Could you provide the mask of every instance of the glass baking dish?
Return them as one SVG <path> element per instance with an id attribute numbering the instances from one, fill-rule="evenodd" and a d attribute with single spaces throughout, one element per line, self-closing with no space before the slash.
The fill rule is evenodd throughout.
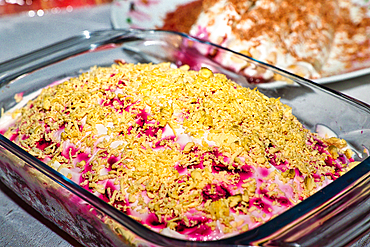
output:
<path id="1" fill-rule="evenodd" d="M 18 147 L 0 134 L 0 176 L 2 181 L 26 202 L 77 240 L 87 246 L 251 246 L 255 245 L 272 246 L 338 246 L 351 243 L 367 232 L 370 226 L 370 163 L 367 150 L 370 145 L 370 106 L 340 93 L 251 58 L 208 43 L 200 41 L 179 33 L 163 31 L 128 29 L 130 30 L 108 30 L 92 32 L 86 31 L 79 35 L 4 63 L 0 64 L 0 102 L 1 114 L 17 104 L 15 95 L 23 93 L 23 97 L 58 80 L 71 76 L 75 76 L 95 65 L 107 66 L 120 59 L 134 63 L 147 63 L 170 62 L 177 65 L 188 64 L 192 68 L 209 67 L 215 72 L 221 72 L 244 87 L 257 88 L 268 97 L 279 97 L 282 102 L 292 107 L 293 113 L 306 127 L 314 131 L 318 124 L 327 126 L 340 137 L 346 140 L 357 152 L 355 159 L 361 163 L 326 187 L 304 201 L 266 223 L 258 227 L 236 236 L 214 241 L 187 241 L 164 236 L 149 229 L 83 189 L 78 185 Z M 236 60 L 241 60 L 252 64 L 256 67 L 270 72 L 283 83 L 250 84 L 250 79 L 224 67 L 212 58 L 215 53 L 220 54 L 224 53 Z"/>

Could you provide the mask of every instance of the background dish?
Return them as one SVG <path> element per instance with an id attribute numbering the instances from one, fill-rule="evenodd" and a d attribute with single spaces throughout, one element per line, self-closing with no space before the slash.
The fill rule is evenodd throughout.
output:
<path id="1" fill-rule="evenodd" d="M 163 19 L 165 18 L 166 14 L 175 10 L 177 6 L 196 1 L 194 0 L 174 0 L 170 2 L 163 0 L 114 0 L 111 11 L 111 21 L 114 29 L 129 28 L 142 28 L 151 29 L 163 26 Z M 355 78 L 370 73 L 370 68 L 365 68 L 354 71 L 332 76 L 320 78 L 321 79 L 313 79 L 316 83 L 323 84 Z M 370 16 L 370 2 L 366 0 L 352 0 L 353 2 L 363 6 L 368 6 L 368 16 Z M 269 87 L 274 86 L 279 86 L 283 83 L 272 83 Z"/>

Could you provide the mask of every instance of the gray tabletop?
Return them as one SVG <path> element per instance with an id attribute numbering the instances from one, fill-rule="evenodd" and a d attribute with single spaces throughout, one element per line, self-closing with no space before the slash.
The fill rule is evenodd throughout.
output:
<path id="1" fill-rule="evenodd" d="M 0 18 L 0 63 L 23 54 L 80 33 L 85 30 L 98 30 L 111 28 L 110 19 L 110 4 L 92 8 L 76 9 L 71 12 L 66 11 L 56 14 L 48 14 L 41 16 L 30 17 L 24 14 Z M 0 181 L 0 246 L 24 247 L 55 246 L 65 247 L 70 246 L 80 246 L 79 243 L 72 238 L 25 203 L 18 197 Z"/>
<path id="2" fill-rule="evenodd" d="M 78 9 L 68 12 L 63 12 L 56 14 L 47 14 L 43 16 L 28 17 L 25 14 L 19 15 L 8 16 L 0 18 L 0 63 L 23 54 L 50 44 L 79 33 L 85 30 L 97 30 L 111 28 L 110 19 L 110 5 L 103 5 L 98 7 Z M 39 214 L 15 195 L 0 181 L 0 246 L 78 246 L 80 245 L 69 236 Z M 367 75 L 353 79 L 326 84 L 326 86 L 339 91 L 370 104 L 370 75 Z M 356 246 L 367 246 L 367 237 L 364 237 Z"/>

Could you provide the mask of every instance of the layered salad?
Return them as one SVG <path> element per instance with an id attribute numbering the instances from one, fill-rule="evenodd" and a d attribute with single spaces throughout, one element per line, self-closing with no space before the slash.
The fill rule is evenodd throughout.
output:
<path id="1" fill-rule="evenodd" d="M 167 14 L 162 28 L 185 32 L 198 38 L 212 42 L 256 59 L 289 71 L 300 76 L 312 79 L 316 79 L 350 72 L 370 66 L 370 18 L 368 14 L 368 9 L 355 3 L 351 0 L 335 0 L 327 1 L 307 0 L 303 1 L 287 0 L 199 0 L 180 7 L 172 13 Z M 260 79 L 256 82 L 267 82 L 283 78 L 273 78 L 273 74 L 244 61 L 233 61 L 232 56 L 213 54 L 209 53 L 224 65 L 241 72 L 249 77 Z M 187 14 L 191 12 L 200 13 L 195 16 Z M 193 19 L 185 22 L 189 18 Z"/>
<path id="2" fill-rule="evenodd" d="M 1 133 L 28 152 L 106 202 L 154 231 L 177 238 L 195 240 L 214 240 L 238 234 L 261 225 L 302 201 L 336 179 L 357 163 L 352 159 L 353 153 L 343 139 L 312 133 L 302 125 L 292 113 L 292 109 L 275 98 L 270 98 L 255 90 L 242 87 L 221 74 L 215 73 L 205 67 L 195 72 L 186 65 L 177 68 L 168 63 L 154 64 L 131 64 L 120 61 L 110 67 L 94 67 L 77 77 L 67 79 L 45 88 L 31 99 L 22 99 L 22 95 L 16 95 L 20 105 L 2 116 L 0 121 Z"/>

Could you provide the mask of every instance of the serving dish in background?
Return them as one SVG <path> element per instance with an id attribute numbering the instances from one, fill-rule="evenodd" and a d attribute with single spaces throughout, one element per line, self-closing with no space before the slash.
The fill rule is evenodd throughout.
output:
<path id="1" fill-rule="evenodd" d="M 152 0 L 148 1 L 136 0 L 115 0 L 112 5 L 111 12 L 111 20 L 113 28 L 119 29 L 124 28 L 143 28 L 148 29 L 161 28 L 164 24 L 165 19 L 167 14 L 175 11 L 178 6 L 189 4 L 198 1 L 196 0 L 175 0 L 170 2 L 163 0 Z M 347 80 L 353 78 L 369 74 L 370 72 L 370 68 L 363 68 L 362 68 L 335 75 L 314 79 L 314 81 L 320 84 L 324 84 Z M 364 6 L 368 9 L 367 16 L 370 16 L 370 6 L 369 1 L 363 0 L 352 0 L 352 2 L 360 6 Z M 183 11 L 193 7 L 192 4 L 187 7 L 183 8 Z M 274 86 L 279 86 L 283 83 L 277 83 L 273 82 Z"/>
<path id="2" fill-rule="evenodd" d="M 370 106 L 322 86 L 279 69 L 214 45 L 174 32 L 128 29 L 130 30 L 111 30 L 91 32 L 86 31 L 80 35 L 4 63 L 0 64 L 0 108 L 6 111 L 16 105 L 15 95 L 21 93 L 24 97 L 35 91 L 63 78 L 77 75 L 95 65 L 104 66 L 112 64 L 114 60 L 121 59 L 131 63 L 163 62 L 167 61 L 178 65 L 189 64 L 192 69 L 207 67 L 216 72 L 221 72 L 244 87 L 256 88 L 269 97 L 280 97 L 282 102 L 292 107 L 293 113 L 308 129 L 314 131 L 318 124 L 327 126 L 341 138 L 345 139 L 357 152 L 356 160 L 363 162 L 341 177 L 301 203 L 263 225 L 236 236 L 220 240 L 203 242 L 179 240 L 159 234 L 142 225 L 83 189 L 78 185 L 29 154 L 0 134 L 0 179 L 19 196 L 43 215 L 84 245 L 89 246 L 227 246 L 231 245 L 246 246 L 261 244 L 267 246 L 277 245 L 330 246 L 338 246 L 350 243 L 368 231 L 370 224 L 368 217 L 370 213 L 370 162 L 366 148 L 370 146 Z M 210 58 L 202 55 L 203 50 L 212 49 L 220 53 L 228 53 L 236 59 L 243 59 L 295 83 L 273 88 L 261 88 L 259 84 L 249 84 L 247 78 L 228 70 Z"/>

